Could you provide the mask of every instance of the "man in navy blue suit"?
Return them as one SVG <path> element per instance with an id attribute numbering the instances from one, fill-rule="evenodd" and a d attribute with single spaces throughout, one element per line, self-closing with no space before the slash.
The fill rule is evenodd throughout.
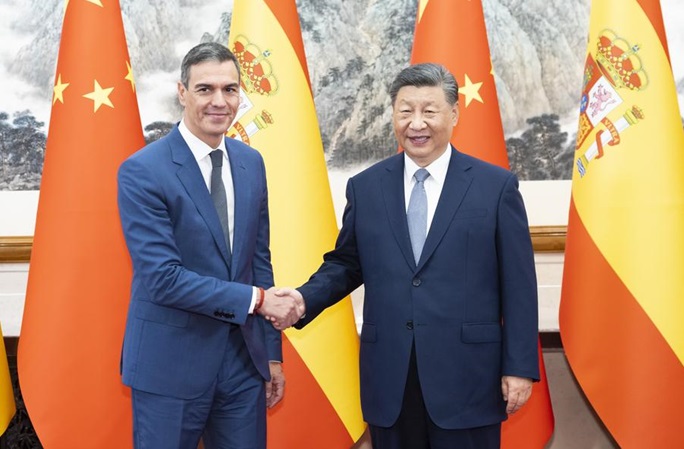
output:
<path id="1" fill-rule="evenodd" d="M 269 246 L 268 198 L 264 163 L 258 151 L 224 136 L 239 107 L 240 72 L 237 59 L 226 47 L 215 43 L 205 43 L 192 48 L 183 59 L 177 97 L 184 108 L 182 121 L 168 135 L 137 152 L 121 165 L 118 176 L 120 216 L 134 271 L 122 355 L 122 382 L 132 388 L 134 442 L 137 449 L 196 449 L 202 436 L 205 448 L 264 449 L 266 442 L 266 409 L 283 398 L 284 378 L 281 367 L 281 335 L 264 316 L 289 325 L 301 315 L 293 298 L 275 296 Z M 221 199 L 215 202 L 213 196 L 221 191 Z"/>
<path id="2" fill-rule="evenodd" d="M 438 64 L 418 64 L 402 70 L 390 87 L 395 135 L 404 152 L 378 163 L 350 179 L 346 191 L 347 204 L 335 249 L 325 255 L 320 269 L 299 290 L 281 289 L 282 294 L 302 294 L 307 314 L 295 325 L 300 328 L 313 320 L 318 314 L 363 284 L 365 289 L 360 355 L 361 401 L 365 420 L 369 423 L 373 449 L 491 449 L 500 447 L 501 422 L 525 404 L 539 375 L 537 344 L 537 290 L 533 252 L 525 210 L 515 174 L 462 153 L 451 146 L 449 141 L 458 120 L 458 87 L 452 74 Z M 487 123 L 482 123 L 482 133 L 487 133 Z"/>

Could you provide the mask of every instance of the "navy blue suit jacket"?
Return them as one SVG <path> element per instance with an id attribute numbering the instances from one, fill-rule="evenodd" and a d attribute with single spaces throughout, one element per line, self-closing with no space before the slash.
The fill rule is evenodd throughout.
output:
<path id="1" fill-rule="evenodd" d="M 233 251 L 230 259 L 216 210 L 195 158 L 176 127 L 168 135 L 137 152 L 121 165 L 118 176 L 120 214 L 125 238 L 133 264 L 133 281 L 122 355 L 122 376 L 125 384 L 139 390 L 185 399 L 194 398 L 205 392 L 216 378 L 228 344 L 229 323 L 239 325 L 253 362 L 266 381 L 270 379 L 268 360 L 282 360 L 280 334 L 261 317 L 248 314 L 253 286 L 268 288 L 274 285 L 270 257 L 267 185 L 262 157 L 257 151 L 238 141 L 225 139 L 235 191 L 235 209 Z"/>
<path id="2" fill-rule="evenodd" d="M 404 154 L 399 154 L 378 163 L 350 179 L 347 186 L 347 204 L 335 249 L 325 255 L 323 265 L 300 290 L 307 304 L 306 317 L 296 325 L 300 327 L 311 321 L 325 308 L 338 301 L 363 283 L 365 290 L 360 356 L 361 401 L 365 420 L 372 425 L 386 427 L 393 424 L 400 413 L 412 344 L 415 348 L 421 387 L 428 412 L 435 423 L 445 429 L 469 428 L 492 424 L 506 419 L 505 404 L 502 398 L 501 376 L 510 375 L 538 379 L 538 351 L 537 289 L 533 253 L 525 209 L 515 176 L 508 171 L 453 150 L 444 185 L 420 260 L 416 266 L 411 248 L 404 199 Z"/>

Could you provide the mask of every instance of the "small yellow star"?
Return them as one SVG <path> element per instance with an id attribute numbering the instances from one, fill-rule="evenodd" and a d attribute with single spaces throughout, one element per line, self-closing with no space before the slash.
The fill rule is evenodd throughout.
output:
<path id="1" fill-rule="evenodd" d="M 87 1 L 98 6 L 103 7 L 101 0 L 85 0 Z"/>
<path id="2" fill-rule="evenodd" d="M 57 82 L 53 88 L 53 105 L 58 101 L 59 101 L 63 104 L 64 103 L 63 94 L 65 90 L 69 85 L 69 83 L 62 83 L 61 76 L 59 73 Z"/>
<path id="3" fill-rule="evenodd" d="M 83 95 L 83 97 L 90 99 L 94 101 L 94 113 L 98 110 L 100 106 L 105 105 L 113 108 L 114 107 L 112 103 L 109 98 L 109 96 L 114 89 L 113 87 L 109 88 L 102 88 L 96 80 L 94 82 L 94 91 L 90 93 Z"/>
<path id="4" fill-rule="evenodd" d="M 471 101 L 476 100 L 480 102 L 480 103 L 484 103 L 479 93 L 479 89 L 480 89 L 483 83 L 482 82 L 476 83 L 472 83 L 467 74 L 465 76 L 465 85 L 458 91 L 465 96 L 467 108 Z"/>
<path id="5" fill-rule="evenodd" d="M 133 90 L 135 93 L 135 82 L 131 67 L 129 62 L 127 60 L 126 62 L 127 70 L 127 74 L 125 78 L 127 80 L 130 82 Z"/>

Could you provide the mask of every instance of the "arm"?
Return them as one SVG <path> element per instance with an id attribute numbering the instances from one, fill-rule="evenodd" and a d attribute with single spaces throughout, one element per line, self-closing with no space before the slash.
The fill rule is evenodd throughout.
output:
<path id="1" fill-rule="evenodd" d="M 523 199 L 518 190 L 518 180 L 511 174 L 504 187 L 500 200 L 498 210 L 497 247 L 503 320 L 502 394 L 507 402 L 507 413 L 514 413 L 530 398 L 533 380 L 539 380 L 538 351 L 538 316 L 537 287 L 533 251 Z"/>
<path id="2" fill-rule="evenodd" d="M 252 286 L 222 280 L 227 278 L 227 268 L 215 262 L 213 258 L 206 256 L 208 251 L 200 248 L 207 243 L 201 239 L 196 253 L 182 254 L 176 239 L 175 222 L 181 217 L 172 217 L 167 200 L 167 193 L 159 179 L 162 175 L 137 159 L 129 159 L 120 166 L 118 177 L 118 194 L 119 210 L 124 234 L 134 268 L 134 293 L 138 298 L 163 306 L 205 315 L 241 325 L 246 319 L 252 295 Z M 185 229 L 186 237 L 199 239 L 205 236 L 190 236 L 190 229 Z M 188 268 L 187 263 L 195 264 L 194 269 Z M 217 311 L 225 312 L 223 316 L 216 316 Z"/>
<path id="3" fill-rule="evenodd" d="M 301 312 L 307 313 L 294 327 L 301 328 L 313 320 L 326 308 L 332 306 L 348 295 L 363 283 L 361 268 L 357 247 L 355 229 L 356 211 L 353 178 L 347 182 L 346 197 L 347 201 L 343 215 L 341 228 L 334 249 L 324 255 L 324 262 L 305 284 L 297 289 L 304 300 L 300 307 Z"/>

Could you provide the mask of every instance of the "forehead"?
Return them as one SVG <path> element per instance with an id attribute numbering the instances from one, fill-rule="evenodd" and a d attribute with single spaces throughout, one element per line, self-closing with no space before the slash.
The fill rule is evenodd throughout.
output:
<path id="1" fill-rule="evenodd" d="M 447 104 L 446 96 L 442 87 L 440 86 L 403 86 L 397 91 L 396 104 Z"/>
<path id="2" fill-rule="evenodd" d="M 218 83 L 224 83 L 228 84 L 237 82 L 238 78 L 238 73 L 234 62 L 231 60 L 220 62 L 211 60 L 198 63 L 191 66 L 189 70 L 188 77 L 189 84 L 202 84 L 207 83 L 211 84 Z"/>

